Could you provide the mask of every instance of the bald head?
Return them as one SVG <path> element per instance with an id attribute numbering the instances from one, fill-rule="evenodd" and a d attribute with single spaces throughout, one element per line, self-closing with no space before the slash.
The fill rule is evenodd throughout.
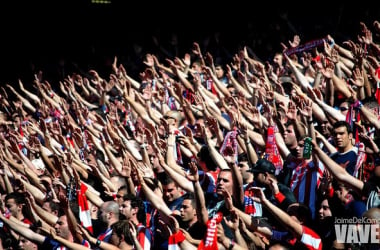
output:
<path id="1" fill-rule="evenodd" d="M 363 215 L 363 217 L 367 217 L 366 218 L 375 220 L 380 221 L 380 208 L 378 208 L 374 207 L 366 211 Z"/>

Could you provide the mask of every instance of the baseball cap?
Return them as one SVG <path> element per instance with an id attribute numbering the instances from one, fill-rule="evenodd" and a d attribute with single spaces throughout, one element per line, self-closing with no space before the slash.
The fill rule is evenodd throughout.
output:
<path id="1" fill-rule="evenodd" d="M 262 158 L 264 159 L 260 159 L 254 164 L 253 164 L 252 168 L 249 169 L 248 172 L 257 173 L 266 173 L 266 172 L 271 174 L 275 174 L 275 171 L 276 169 L 272 162 L 268 161 L 269 160 Z"/>

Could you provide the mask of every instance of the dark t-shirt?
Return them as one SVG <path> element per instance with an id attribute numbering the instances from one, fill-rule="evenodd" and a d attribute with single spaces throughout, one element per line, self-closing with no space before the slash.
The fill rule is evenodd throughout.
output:
<path id="1" fill-rule="evenodd" d="M 191 235 L 193 239 L 201 240 L 205 238 L 206 230 L 207 232 L 207 228 L 206 226 L 201 224 L 198 220 L 197 222 L 193 224 L 193 225 L 188 228 L 187 227 L 187 232 Z"/>
<path id="2" fill-rule="evenodd" d="M 344 163 L 348 162 L 348 164 L 345 168 L 347 172 L 351 175 L 354 173 L 357 159 L 357 153 L 352 149 L 344 153 L 342 153 L 336 152 L 330 155 L 330 158 L 334 160 L 337 163 L 341 165 L 346 164 Z"/>

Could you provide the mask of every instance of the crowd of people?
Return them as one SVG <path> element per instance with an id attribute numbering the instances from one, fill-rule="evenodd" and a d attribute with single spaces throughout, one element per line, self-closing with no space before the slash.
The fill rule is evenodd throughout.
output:
<path id="1" fill-rule="evenodd" d="M 115 56 L 110 75 L 101 75 L 95 68 L 84 74 L 77 72 L 66 76 L 58 83 L 49 82 L 42 72 L 35 72 L 34 81 L 1 87 L 0 128 L 0 249 L 262 249 L 379 249 L 380 231 L 372 242 L 342 241 L 337 235 L 337 221 L 356 218 L 380 224 L 380 44 L 375 43 L 380 35 L 380 23 L 375 21 L 369 25 L 362 23 L 357 38 L 339 43 L 328 33 L 323 39 L 303 42 L 297 34 L 269 61 L 261 61 L 246 46 L 235 52 L 231 62 L 203 50 L 196 41 L 185 55 L 161 58 L 153 54 L 146 54 L 138 77 L 132 76 Z"/>

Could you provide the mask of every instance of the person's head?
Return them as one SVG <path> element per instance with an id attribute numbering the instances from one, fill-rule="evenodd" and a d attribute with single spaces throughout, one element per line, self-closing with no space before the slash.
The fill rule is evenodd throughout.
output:
<path id="1" fill-rule="evenodd" d="M 192 62 L 191 67 L 192 71 L 195 73 L 199 73 L 199 74 L 203 72 L 202 67 L 201 61 L 200 60 L 196 60 Z"/>
<path id="2" fill-rule="evenodd" d="M 50 199 L 46 201 L 45 201 L 42 206 L 43 209 L 52 214 L 56 216 L 58 216 L 60 209 L 60 208 L 59 204 L 55 202 L 51 199 Z"/>
<path id="3" fill-rule="evenodd" d="M 372 224 L 378 225 L 380 222 L 380 208 L 374 207 L 372 207 L 363 213 L 362 217 L 366 219 L 365 220 L 370 222 Z M 379 239 L 380 239 L 380 229 L 379 231 L 378 229 L 376 238 Z M 371 230 L 373 230 L 372 228 Z"/>
<path id="4" fill-rule="evenodd" d="M 321 121 L 319 125 L 320 131 L 321 134 L 327 138 L 331 135 L 331 130 L 330 132 L 331 125 L 328 120 L 323 120 L 325 121 Z"/>
<path id="5" fill-rule="evenodd" d="M 229 192 L 231 195 L 233 192 L 233 184 L 234 186 L 231 170 L 229 169 L 223 169 L 219 172 L 217 180 L 216 192 L 217 194 L 222 196 L 223 194 L 223 190 L 225 190 Z"/>
<path id="6" fill-rule="evenodd" d="M 293 149 L 297 147 L 297 137 L 295 129 L 293 123 L 289 122 L 288 121 L 285 125 L 284 136 L 284 140 L 285 144 L 288 148 Z"/>
<path id="7" fill-rule="evenodd" d="M 277 67 L 283 67 L 283 54 L 281 53 L 276 53 L 273 58 L 273 65 Z"/>
<path id="8" fill-rule="evenodd" d="M 169 126 L 172 125 L 178 128 L 182 122 L 184 117 L 180 111 L 170 110 L 165 113 L 163 118 L 166 120 Z"/>
<path id="9" fill-rule="evenodd" d="M 339 105 L 339 110 L 343 115 L 347 115 L 348 111 L 349 113 L 349 109 L 350 105 L 349 102 L 345 102 L 347 101 L 343 102 Z"/>
<path id="10" fill-rule="evenodd" d="M 215 73 L 218 79 L 222 81 L 224 84 L 228 84 L 228 78 L 226 76 L 225 71 L 226 73 L 224 66 L 221 64 L 215 64 Z"/>
<path id="11" fill-rule="evenodd" d="M 55 225 L 56 234 L 61 237 L 67 240 L 71 240 L 72 236 L 71 231 L 70 231 L 67 219 L 67 216 L 64 214 L 59 216 L 57 221 Z"/>
<path id="12" fill-rule="evenodd" d="M 8 194 L 5 196 L 5 204 L 6 208 L 10 211 L 11 215 L 18 219 L 22 219 L 23 215 L 23 209 L 26 204 L 26 202 L 24 194 L 17 192 L 13 192 Z"/>
<path id="13" fill-rule="evenodd" d="M 187 193 L 184 197 L 181 208 L 180 209 L 180 215 L 183 222 L 190 223 L 197 220 L 196 207 L 196 203 L 194 195 L 191 193 Z"/>
<path id="14" fill-rule="evenodd" d="M 116 200 L 120 207 L 122 205 L 123 201 L 123 196 L 128 193 L 128 187 L 125 185 L 124 185 L 120 187 L 117 192 L 116 196 Z"/>
<path id="15" fill-rule="evenodd" d="M 330 208 L 329 199 L 327 198 L 323 198 L 320 204 L 320 206 L 318 212 L 318 218 L 319 220 L 323 220 L 328 217 L 330 217 L 332 216 L 332 212 Z"/>
<path id="16" fill-rule="evenodd" d="M 290 243 L 284 242 L 276 242 L 272 244 L 271 244 L 268 249 L 269 250 L 289 250 L 293 249 L 293 247 Z"/>
<path id="17" fill-rule="evenodd" d="M 120 248 L 121 248 L 120 244 L 124 242 L 128 245 L 133 246 L 133 239 L 130 230 L 130 225 L 128 220 L 121 220 L 111 225 L 112 233 L 110 241 L 110 243 Z"/>
<path id="18" fill-rule="evenodd" d="M 333 134 L 334 142 L 337 148 L 338 152 L 345 152 L 349 150 L 352 146 L 352 131 L 350 126 L 348 122 L 344 121 L 338 121 L 333 124 Z"/>
<path id="19" fill-rule="evenodd" d="M 309 226 L 312 221 L 312 213 L 310 209 L 306 204 L 300 203 L 293 203 L 289 205 L 286 212 L 291 218 L 300 224 L 303 225 Z"/>
<path id="20" fill-rule="evenodd" d="M 238 166 L 241 173 L 243 179 L 243 183 L 246 184 L 252 181 L 253 179 L 253 173 L 247 170 L 251 169 L 250 168 L 248 161 L 239 161 Z"/>
<path id="21" fill-rule="evenodd" d="M 340 182 L 334 180 L 333 183 L 334 193 L 337 199 L 344 204 L 346 203 L 348 198 L 351 198 L 350 194 L 350 190 L 344 183 Z"/>
<path id="22" fill-rule="evenodd" d="M 117 202 L 115 201 L 105 201 L 101 206 L 99 211 L 100 213 L 100 218 L 103 223 L 107 224 L 107 227 L 109 227 L 115 222 L 119 220 L 119 206 Z"/>
<path id="23" fill-rule="evenodd" d="M 112 176 L 111 176 L 110 180 L 116 187 L 118 189 L 123 186 L 127 186 L 125 185 L 127 184 L 125 178 L 119 175 L 114 175 Z"/>
<path id="24" fill-rule="evenodd" d="M 308 136 L 300 136 L 302 137 L 298 140 L 298 144 L 296 148 L 296 157 L 299 159 L 303 159 L 303 153 L 305 142 L 305 138 Z"/>
<path id="25" fill-rule="evenodd" d="M 204 171 L 214 171 L 218 168 L 217 167 L 213 159 L 211 158 L 209 149 L 207 145 L 203 145 L 197 155 L 199 160 L 199 164 Z"/>
<path id="26" fill-rule="evenodd" d="M 125 194 L 123 197 L 123 202 L 121 208 L 121 213 L 125 216 L 127 220 L 129 220 L 133 221 L 136 225 L 139 223 L 146 224 L 146 216 L 144 203 L 142 199 L 132 194 Z"/>
<path id="27" fill-rule="evenodd" d="M 273 163 L 269 161 L 266 159 L 262 158 L 257 161 L 252 167 L 252 168 L 247 171 L 254 173 L 254 181 L 255 179 L 257 185 L 260 186 L 266 186 L 270 184 L 270 182 L 269 177 L 274 178 L 275 178 L 275 173 L 276 169 Z"/>
<path id="28" fill-rule="evenodd" d="M 163 196 L 165 202 L 170 203 L 179 198 L 182 194 L 182 189 L 178 186 L 176 182 L 168 176 L 162 180 Z"/>
<path id="29" fill-rule="evenodd" d="M 24 237 L 20 235 L 18 243 L 18 248 L 16 249 L 23 250 L 38 250 L 38 245 Z"/>

